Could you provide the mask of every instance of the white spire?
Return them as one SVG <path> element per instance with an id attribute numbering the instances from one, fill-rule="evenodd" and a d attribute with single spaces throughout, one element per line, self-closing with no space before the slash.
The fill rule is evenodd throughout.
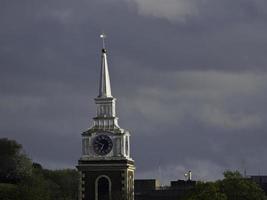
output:
<path id="1" fill-rule="evenodd" d="M 99 89 L 99 96 L 97 97 L 101 98 L 112 97 L 111 90 L 110 80 L 108 68 L 107 57 L 107 52 L 105 48 L 102 49 L 101 66 L 100 82 Z"/>

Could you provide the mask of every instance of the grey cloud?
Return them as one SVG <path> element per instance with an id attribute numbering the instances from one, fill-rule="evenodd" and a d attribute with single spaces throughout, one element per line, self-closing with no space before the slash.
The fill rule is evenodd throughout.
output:
<path id="1" fill-rule="evenodd" d="M 195 16 L 197 13 L 197 2 L 195 1 L 175 0 L 168 0 L 164 1 L 156 0 L 143 0 L 145 1 L 138 0 L 134 0 L 137 6 L 137 8 L 140 14 L 145 15 L 150 15 L 154 17 L 158 17 L 165 18 L 172 21 L 173 20 L 177 20 L 182 22 L 185 21 L 188 16 Z"/>
<path id="2" fill-rule="evenodd" d="M 209 178 L 219 178 L 222 171 L 229 169 L 238 169 L 243 171 L 242 164 L 242 159 L 247 161 L 246 165 L 248 172 L 254 173 L 256 163 L 260 164 L 262 171 L 265 161 L 260 157 L 264 156 L 264 144 L 259 141 L 266 139 L 266 109 L 264 109 L 264 92 L 266 89 L 266 74 L 256 74 L 247 72 L 236 74 L 210 71 L 212 72 L 186 71 L 170 74 L 161 74 L 162 79 L 157 79 L 158 81 L 153 82 L 159 75 L 150 71 L 150 79 L 153 83 L 153 86 L 145 87 L 137 87 L 136 91 L 132 91 L 132 96 L 120 99 L 121 102 L 119 111 L 127 118 L 136 120 L 124 123 L 133 130 L 132 136 L 137 144 L 136 140 L 142 140 L 141 146 L 145 145 L 148 150 L 142 155 L 142 150 L 133 144 L 139 156 L 138 164 L 143 170 L 144 176 L 150 175 L 152 170 L 155 175 L 158 174 L 158 162 L 164 158 L 160 165 L 167 170 L 168 166 L 179 166 L 183 169 L 192 169 L 195 173 L 196 177 L 206 179 L 210 170 Z M 174 176 L 167 173 L 165 179 L 169 179 Z M 261 101 L 257 106 L 250 102 Z M 146 166 L 155 166 L 153 170 Z M 254 163 L 255 156 L 259 159 Z M 138 127 L 143 127 L 141 133 Z M 130 106 L 127 102 L 132 102 Z M 180 179 L 182 174 L 180 170 Z M 149 156 L 150 160 L 146 161 Z M 122 112 L 126 110 L 129 112 Z"/>
<path id="3" fill-rule="evenodd" d="M 165 18 L 171 21 L 171 22 L 176 21 L 184 23 L 196 19 L 200 19 L 208 17 L 219 20 L 228 20 L 251 19 L 264 16 L 266 17 L 266 10 L 262 9 L 266 6 L 266 2 L 262 0 L 257 0 L 233 1 L 225 0 L 227 1 L 213 0 L 168 0 L 164 1 L 158 0 L 127 0 L 131 2 L 135 2 L 137 8 L 140 14 L 145 15 L 151 16 L 159 18 Z"/>

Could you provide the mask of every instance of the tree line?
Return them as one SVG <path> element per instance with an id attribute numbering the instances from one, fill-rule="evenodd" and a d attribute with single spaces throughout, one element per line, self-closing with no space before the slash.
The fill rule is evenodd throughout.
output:
<path id="1" fill-rule="evenodd" d="M 3 138 L 0 141 L 0 199 L 3 200 L 78 200 L 78 184 L 79 178 L 77 170 L 72 169 L 52 170 L 44 169 L 40 164 L 32 162 L 29 158 L 23 151 L 22 145 L 18 144 L 16 141 Z"/>
<path id="2" fill-rule="evenodd" d="M 238 171 L 225 171 L 224 174 L 224 179 L 213 182 L 198 182 L 194 188 L 188 192 L 182 200 L 267 200 L 267 198 L 264 192 L 260 187 L 260 186 L 248 178 L 243 177 Z"/>
<path id="3" fill-rule="evenodd" d="M 23 151 L 22 145 L 18 144 L 16 141 L 5 138 L 0 138 L 0 200 L 78 200 L 78 195 L 79 175 L 77 170 L 72 169 L 52 170 L 44 169 L 40 164 L 32 162 L 29 158 Z M 182 200 L 267 200 L 267 198 L 263 190 L 254 182 L 244 177 L 237 171 L 228 171 L 224 173 L 224 179 L 213 182 L 198 182 L 195 187 L 187 192 L 182 198 Z"/>

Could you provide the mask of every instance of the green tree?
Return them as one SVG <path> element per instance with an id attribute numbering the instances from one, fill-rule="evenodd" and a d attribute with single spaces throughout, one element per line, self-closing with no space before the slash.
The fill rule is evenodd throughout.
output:
<path id="1" fill-rule="evenodd" d="M 79 176 L 77 170 L 66 169 L 64 170 L 50 170 L 44 169 L 40 164 L 36 163 L 32 163 L 30 159 L 23 153 L 22 146 L 15 141 L 4 138 L 0 140 L 0 199 L 3 200 L 72 200 L 76 200 L 78 193 L 78 186 Z"/>
<path id="2" fill-rule="evenodd" d="M 254 182 L 250 180 L 243 177 L 242 176 L 238 171 L 230 172 L 232 171 L 228 171 L 224 172 L 224 178 L 223 180 L 216 182 L 219 186 L 221 192 L 222 192 L 226 195 L 228 200 L 267 200 L 267 198 L 265 195 L 263 190 Z"/>
<path id="3" fill-rule="evenodd" d="M 78 190 L 79 176 L 77 170 L 69 169 L 66 169 L 62 170 L 44 170 L 43 173 L 45 178 L 48 179 L 53 182 L 59 186 L 60 198 L 57 199 L 67 200 L 70 200 L 77 199 L 78 194 Z"/>
<path id="4" fill-rule="evenodd" d="M 37 176 L 35 175 L 22 182 L 18 184 L 18 191 L 17 191 L 20 197 L 20 200 L 50 200 L 50 193 L 49 189 L 48 184 L 41 176 Z"/>
<path id="5" fill-rule="evenodd" d="M 198 183 L 195 188 L 191 191 L 189 193 L 184 199 L 187 200 L 267 200 L 267 198 L 264 193 L 264 192 L 256 183 L 251 180 L 245 178 L 237 171 L 231 172 L 233 171 L 225 171 L 224 174 L 224 179 L 215 182 L 203 183 Z"/>
<path id="6" fill-rule="evenodd" d="M 61 197 L 60 188 L 58 185 L 51 180 L 44 177 L 43 171 L 44 171 L 41 165 L 37 163 L 33 163 L 33 172 L 31 177 L 29 177 L 23 181 L 18 184 L 17 190 L 20 197 L 19 199 L 22 200 L 60 200 Z"/>
<path id="7" fill-rule="evenodd" d="M 24 154 L 22 149 L 22 145 L 18 144 L 16 141 L 7 139 L 8 138 L 1 138 L 0 141 L 0 182 L 11 183 L 15 183 L 20 181 L 25 178 L 30 176 L 32 172 L 32 163 L 30 159 Z"/>
<path id="8" fill-rule="evenodd" d="M 221 193 L 219 188 L 218 184 L 210 182 L 206 183 L 198 182 L 196 186 L 185 199 L 188 200 L 227 200 L 227 198 L 225 194 Z"/>
<path id="9" fill-rule="evenodd" d="M 3 200 L 15 200 L 19 199 L 19 196 L 17 190 L 17 185 L 13 184 L 4 183 L 0 183 L 0 199 Z"/>

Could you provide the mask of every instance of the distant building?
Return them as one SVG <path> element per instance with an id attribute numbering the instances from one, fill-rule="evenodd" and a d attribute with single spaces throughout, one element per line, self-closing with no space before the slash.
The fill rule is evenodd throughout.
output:
<path id="1" fill-rule="evenodd" d="M 255 182 L 264 190 L 265 194 L 267 194 L 267 176 L 263 176 L 259 175 L 258 176 L 252 175 L 253 176 L 249 176 L 249 179 Z"/>
<path id="2" fill-rule="evenodd" d="M 187 192 L 195 187 L 196 183 L 196 181 L 188 180 L 187 181 L 183 180 L 171 181 L 170 186 L 160 186 L 160 182 L 158 180 L 154 179 L 149 179 L 145 180 L 135 180 L 134 184 L 135 188 L 135 200 L 177 200 L 184 196 Z"/>
<path id="3" fill-rule="evenodd" d="M 134 188 L 135 194 L 140 194 L 146 192 L 154 191 L 160 188 L 160 184 L 159 180 L 153 179 L 139 179 L 134 181 Z"/>
<path id="4" fill-rule="evenodd" d="M 192 181 L 191 178 L 191 173 L 189 177 L 188 175 L 188 180 L 182 180 L 172 181 L 170 182 L 170 186 L 161 186 L 159 181 L 155 179 L 147 179 L 135 180 L 134 182 L 135 200 L 177 200 L 182 199 L 182 198 L 189 190 L 193 189 L 196 185 L 196 181 Z M 247 176 L 246 179 L 249 180 L 253 181 L 259 185 L 264 191 L 267 195 L 267 176 L 255 175 L 251 175 L 253 176 Z"/>

